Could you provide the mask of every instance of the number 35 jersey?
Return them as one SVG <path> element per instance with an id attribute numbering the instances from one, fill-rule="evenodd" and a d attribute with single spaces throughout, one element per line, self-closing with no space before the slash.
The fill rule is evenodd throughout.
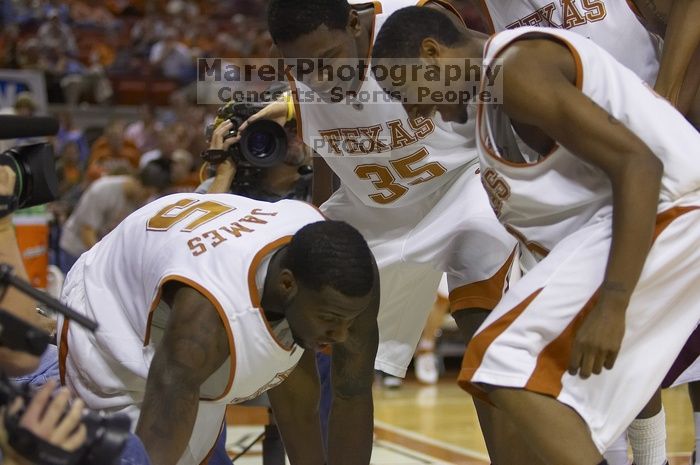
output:
<path id="1" fill-rule="evenodd" d="M 344 99 L 338 103 L 324 102 L 321 97 L 302 82 L 293 82 L 298 133 L 306 145 L 322 156 L 347 189 L 351 190 L 365 205 L 373 207 L 401 207 L 425 198 L 456 177 L 456 171 L 476 158 L 473 124 L 459 125 L 445 122 L 440 118 L 411 120 L 400 103 L 389 98 L 369 71 L 355 99 Z M 376 15 L 372 27 L 372 41 L 376 37 L 385 19 L 400 8 L 431 3 L 444 3 L 412 0 L 373 1 Z M 341 73 L 343 64 L 351 64 L 351 60 L 335 61 L 328 59 L 336 77 Z"/>
<path id="2" fill-rule="evenodd" d="M 235 403 L 254 397 L 284 380 L 298 362 L 303 352 L 302 347 L 282 345 L 273 334 L 260 305 L 262 284 L 258 272 L 262 263 L 275 251 L 289 242 L 294 234 L 305 225 L 324 219 L 314 207 L 301 202 L 288 200 L 269 203 L 226 194 L 199 195 L 193 194 L 176 194 L 159 199 L 134 212 L 93 248 L 84 254 L 68 275 L 63 298 L 81 313 L 98 321 L 101 326 L 94 335 L 88 335 L 76 325 L 70 324 L 67 380 L 92 407 L 119 410 L 141 400 L 152 357 L 166 326 L 170 310 L 159 300 L 163 285 L 170 281 L 181 282 L 197 290 L 210 300 L 219 313 L 228 335 L 231 357 L 204 384 L 200 391 L 201 399 L 224 403 Z M 75 299 L 76 287 L 82 288 L 84 297 Z"/>

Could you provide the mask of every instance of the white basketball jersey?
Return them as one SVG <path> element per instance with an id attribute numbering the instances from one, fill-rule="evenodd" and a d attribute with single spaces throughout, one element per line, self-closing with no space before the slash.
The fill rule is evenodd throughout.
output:
<path id="1" fill-rule="evenodd" d="M 488 13 L 493 32 L 527 26 L 546 27 L 566 29 L 592 40 L 611 54 L 620 62 L 629 68 L 652 86 L 655 82 L 658 71 L 661 40 L 646 30 L 626 0 L 483 0 Z"/>
<path id="2" fill-rule="evenodd" d="M 444 122 L 441 118 L 410 120 L 399 102 L 390 100 L 369 72 L 358 93 L 357 104 L 344 100 L 338 103 L 303 103 L 310 101 L 320 102 L 321 98 L 301 82 L 293 83 L 302 99 L 297 108 L 297 119 L 300 137 L 311 148 L 321 155 L 346 187 L 367 205 L 373 207 L 394 207 L 408 205 L 426 197 L 455 176 L 457 169 L 475 160 L 473 134 L 474 124 L 458 125 Z M 376 12 L 373 28 L 373 40 L 378 33 L 383 23 L 392 13 L 400 8 L 431 3 L 425 0 L 392 0 L 373 3 Z M 366 2 L 352 1 L 349 3 L 359 5 Z M 447 4 L 436 2 L 449 8 Z"/>
<path id="3" fill-rule="evenodd" d="M 577 157 L 559 145 L 545 158 L 522 150 L 524 144 L 517 139 L 507 116 L 500 105 L 480 105 L 477 120 L 479 158 L 482 165 L 482 179 L 499 220 L 535 253 L 544 255 L 561 240 L 587 223 L 609 215 L 612 210 L 612 192 L 609 179 L 601 170 Z M 579 78 L 577 84 L 584 94 L 617 119 L 642 140 L 665 165 L 659 201 L 659 211 L 673 201 L 700 188 L 700 134 L 664 99 L 660 97 L 640 78 L 618 62 L 605 50 L 583 37 L 568 31 L 545 28 L 524 27 L 496 34 L 486 46 L 484 64 L 490 63 L 512 42 L 529 34 L 549 35 L 566 44 L 576 59 Z M 503 158 L 504 153 L 515 153 L 532 162 L 527 163 L 513 163 Z"/>
<path id="4" fill-rule="evenodd" d="M 300 359 L 304 349 L 295 345 L 286 349 L 274 336 L 260 306 L 261 295 L 256 282 L 256 273 L 262 261 L 291 240 L 291 236 L 306 224 L 324 220 L 314 207 L 298 201 L 284 200 L 274 203 L 261 202 L 227 194 L 200 195 L 188 193 L 171 195 L 157 200 L 134 212 L 83 257 L 87 314 L 102 325 L 95 335 L 97 347 L 91 351 L 102 356 L 95 359 L 95 368 L 83 367 L 82 377 L 100 377 L 98 366 L 106 359 L 107 365 L 125 367 L 124 374 L 113 380 L 113 372 L 103 373 L 104 379 L 95 379 L 94 384 L 105 390 L 142 392 L 156 345 L 162 336 L 170 311 L 165 304 L 158 305 L 162 286 L 166 281 L 178 281 L 196 289 L 209 299 L 219 312 L 228 334 L 231 357 L 201 388 L 202 399 L 233 403 L 254 397 L 284 380 Z M 71 347 L 70 357 L 81 357 L 81 348 Z M 83 378 L 83 384 L 93 384 Z"/>

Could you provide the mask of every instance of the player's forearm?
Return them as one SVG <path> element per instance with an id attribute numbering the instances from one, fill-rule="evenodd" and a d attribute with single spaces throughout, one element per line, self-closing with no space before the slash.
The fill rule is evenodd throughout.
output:
<path id="1" fill-rule="evenodd" d="M 626 305 L 639 279 L 653 241 L 663 165 L 651 152 L 645 159 L 626 164 L 626 169 L 622 170 L 612 179 L 613 191 L 613 226 L 611 247 L 601 294 L 602 298 L 613 298 Z"/>
<path id="2" fill-rule="evenodd" d="M 700 16 L 700 0 L 675 0 L 672 4 L 664 39 L 664 46 L 658 75 L 654 89 L 661 95 L 666 98 L 684 114 L 688 112 L 693 98 L 687 98 L 680 102 L 682 88 L 686 79 L 686 74 L 693 55 L 700 45 L 700 30 L 697 21 Z M 693 96 L 696 92 L 683 92 L 683 95 Z"/>
<path id="3" fill-rule="evenodd" d="M 323 454 L 323 446 L 321 436 L 321 428 L 318 408 L 298 408 L 299 404 L 292 404 L 282 408 L 278 405 L 274 408 L 275 420 L 283 440 L 286 452 L 291 465 L 322 465 L 326 463 Z"/>
<path id="4" fill-rule="evenodd" d="M 157 358 L 154 358 L 147 383 L 145 395 L 136 431 L 149 455 L 152 465 L 175 465 L 185 450 L 191 436 L 197 414 L 199 398 L 199 387 L 189 385 L 177 376 L 171 376 L 166 369 L 159 366 Z"/>
<path id="5" fill-rule="evenodd" d="M 335 396 L 332 406 L 332 411 L 329 423 L 328 460 L 328 465 L 358 465 L 369 464 L 371 456 L 373 435 L 373 405 L 371 387 L 362 393 L 349 398 Z"/>
<path id="6" fill-rule="evenodd" d="M 316 154 L 313 158 L 313 171 L 312 194 L 312 204 L 318 207 L 324 203 L 333 194 L 333 172 L 323 158 Z"/>

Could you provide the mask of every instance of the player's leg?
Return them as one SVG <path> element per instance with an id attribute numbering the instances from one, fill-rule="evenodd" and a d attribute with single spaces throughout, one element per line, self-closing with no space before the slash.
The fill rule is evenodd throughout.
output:
<path id="1" fill-rule="evenodd" d="M 666 435 L 665 414 L 661 400 L 661 392 L 659 388 L 654 394 L 650 400 L 631 424 L 627 431 L 630 445 L 632 449 L 634 465 L 663 465 L 667 462 L 666 453 Z"/>
<path id="2" fill-rule="evenodd" d="M 439 336 L 441 327 L 445 316 L 449 311 L 449 304 L 446 278 L 443 275 L 437 297 L 433 305 L 424 328 L 413 359 L 414 366 L 416 377 L 419 381 L 425 384 L 434 384 L 438 381 L 439 375 L 438 361 L 435 353 L 436 341 Z"/>
<path id="3" fill-rule="evenodd" d="M 504 411 L 500 410 L 478 398 L 473 397 L 474 404 L 492 465 L 539 465 L 543 463 L 540 458 L 530 446 Z M 470 340 L 484 321 L 490 312 L 485 310 L 457 310 L 452 315 L 466 341 Z"/>
<path id="4" fill-rule="evenodd" d="M 504 411 L 517 427 L 519 432 L 544 460 L 549 465 L 597 465 L 603 463 L 603 458 L 591 438 L 589 429 L 586 423 L 573 409 L 550 397 L 520 389 L 496 388 L 490 391 L 489 397 L 496 406 Z M 537 419 L 537 427 L 533 427 L 533 419 Z"/>
<path id="5" fill-rule="evenodd" d="M 700 461 L 698 457 L 698 450 L 700 450 L 700 381 L 695 381 L 688 384 L 689 396 L 692 404 L 695 433 L 695 443 L 691 465 L 700 465 Z"/>

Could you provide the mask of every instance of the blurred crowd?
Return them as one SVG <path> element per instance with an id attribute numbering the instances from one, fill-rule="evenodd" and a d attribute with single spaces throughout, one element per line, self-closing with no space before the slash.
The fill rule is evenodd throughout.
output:
<path id="1" fill-rule="evenodd" d="M 265 27 L 264 2 L 252 0 L 107 0 L 8 0 L 3 3 L 2 19 L 4 26 L 0 35 L 0 68 L 29 69 L 42 71 L 46 78 L 49 102 L 75 104 L 82 102 L 97 103 L 120 103 L 113 87 L 114 79 L 121 77 L 164 79 L 171 81 L 178 88 L 185 88 L 196 79 L 196 59 L 208 57 L 266 57 L 272 43 Z"/>

